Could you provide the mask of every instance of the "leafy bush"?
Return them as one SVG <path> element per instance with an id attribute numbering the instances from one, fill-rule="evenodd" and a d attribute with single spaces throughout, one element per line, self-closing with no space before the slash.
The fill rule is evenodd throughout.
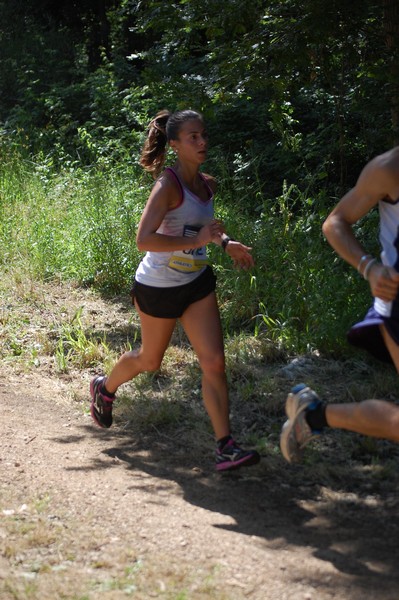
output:
<path id="1" fill-rule="evenodd" d="M 62 277 L 75 279 L 83 284 L 94 285 L 100 289 L 119 290 L 128 286 L 139 258 L 135 242 L 135 231 L 147 193 L 133 169 L 126 168 L 122 176 L 119 172 L 110 170 L 106 173 L 94 169 L 87 171 L 75 169 L 71 172 L 55 173 L 45 162 L 33 164 L 19 163 L 16 169 L 14 162 L 1 165 L 2 190 L 0 236 L 3 249 L 2 264 L 4 269 L 16 262 L 22 263 L 31 273 L 40 278 Z"/>
<path id="2" fill-rule="evenodd" d="M 232 198 L 225 198 L 221 213 L 226 215 L 230 234 L 252 247 L 256 263 L 255 269 L 249 273 L 235 272 L 224 257 L 215 256 L 220 283 L 219 292 L 224 320 L 227 329 L 243 328 L 266 337 L 288 352 L 320 351 L 332 354 L 347 351 L 345 334 L 350 325 L 362 316 L 370 301 L 368 286 L 353 270 L 336 255 L 323 238 L 321 230 L 322 223 L 328 212 L 327 202 L 323 194 L 316 198 L 308 198 L 295 187 L 285 184 L 281 197 L 264 201 L 258 218 L 254 220 L 248 215 L 244 215 Z M 365 239 L 376 226 L 374 215 L 370 215 L 356 233 Z"/>
<path id="3" fill-rule="evenodd" d="M 285 184 L 279 197 L 265 200 L 254 182 L 249 204 L 258 208 L 250 210 L 240 205 L 230 179 L 226 178 L 221 183 L 216 204 L 216 214 L 225 222 L 228 233 L 252 247 L 257 266 L 249 272 L 235 271 L 228 256 L 215 246 L 210 246 L 210 255 L 218 277 L 218 296 L 226 333 L 244 331 L 264 338 L 279 350 L 287 352 L 321 351 L 325 353 L 341 353 L 345 346 L 345 329 L 362 315 L 370 301 L 368 287 L 355 272 L 336 256 L 322 236 L 321 225 L 329 209 L 326 196 L 308 197 L 295 186 Z M 108 167 L 103 164 L 86 170 L 71 166 L 57 172 L 49 159 L 30 163 L 15 156 L 0 164 L 1 192 L 0 215 L 0 241 L 3 250 L 1 264 L 4 271 L 17 264 L 39 278 L 57 277 L 76 280 L 82 285 L 90 285 L 102 291 L 127 293 L 141 255 L 136 248 L 135 232 L 152 183 L 132 166 Z M 376 219 L 373 213 L 357 226 L 357 234 L 362 236 L 369 250 L 374 251 Z"/>

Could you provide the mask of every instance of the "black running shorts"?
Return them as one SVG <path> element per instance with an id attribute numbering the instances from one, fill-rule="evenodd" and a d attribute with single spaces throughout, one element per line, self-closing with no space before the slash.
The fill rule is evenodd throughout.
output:
<path id="1" fill-rule="evenodd" d="M 164 288 L 145 285 L 135 280 L 131 290 L 132 302 L 136 301 L 141 311 L 151 316 L 161 318 L 177 318 L 181 317 L 189 305 L 204 298 L 216 289 L 216 278 L 211 267 L 207 266 L 203 273 L 193 281 L 185 285 Z"/>

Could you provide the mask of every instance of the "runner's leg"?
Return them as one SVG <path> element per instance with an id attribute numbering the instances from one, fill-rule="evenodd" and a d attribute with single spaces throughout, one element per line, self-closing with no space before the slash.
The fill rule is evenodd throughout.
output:
<path id="1" fill-rule="evenodd" d="M 343 429 L 360 433 L 362 434 L 389 440 L 399 442 L 399 406 L 387 401 L 379 400 L 366 400 L 359 403 L 330 404 L 326 408 L 326 418 L 330 427 Z M 381 326 L 381 331 L 386 345 L 390 353 L 395 366 L 399 373 L 399 347 L 386 330 L 384 326 Z"/>
<path id="2" fill-rule="evenodd" d="M 225 360 L 222 330 L 215 292 L 213 292 L 204 298 L 190 305 L 180 319 L 183 327 L 198 358 L 202 373 L 202 389 L 204 404 L 214 429 L 216 439 L 220 439 L 230 434 L 229 409 L 227 382 L 225 370 Z"/>
<path id="3" fill-rule="evenodd" d="M 175 318 L 167 319 L 154 317 L 142 312 L 136 302 L 135 306 L 140 317 L 141 327 L 141 346 L 139 349 L 126 352 L 123 354 L 115 365 L 105 383 L 106 389 L 111 393 L 115 393 L 119 386 L 132 379 L 140 373 L 147 371 L 155 371 L 159 369 L 165 352 L 170 341 L 176 322 Z"/>

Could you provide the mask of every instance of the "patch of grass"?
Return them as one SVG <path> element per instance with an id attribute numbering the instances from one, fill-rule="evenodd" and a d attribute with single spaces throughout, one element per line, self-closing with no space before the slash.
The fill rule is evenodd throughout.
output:
<path id="1" fill-rule="evenodd" d="M 14 511 L 10 511 L 10 514 L 5 514 L 3 509 L 3 526 L 5 526 L 7 533 L 7 541 L 2 554 L 8 559 L 14 561 L 22 553 L 27 552 L 32 549 L 43 548 L 48 548 L 61 539 L 62 533 L 62 527 L 47 518 L 50 501 L 50 497 L 46 495 L 39 498 L 34 498 L 24 507 Z M 2 503 L 3 507 L 6 505 Z"/>
<path id="2" fill-rule="evenodd" d="M 149 392 L 148 397 L 134 398 L 133 399 L 128 396 L 121 396 L 118 408 L 118 413 L 123 413 L 123 420 L 127 419 L 129 423 L 134 424 L 134 427 L 144 432 L 150 430 L 166 430 L 170 427 L 175 428 L 177 424 L 181 424 L 184 419 L 184 406 L 182 402 L 177 402 L 167 398 L 161 398 L 155 400 Z"/>
<path id="3" fill-rule="evenodd" d="M 245 331 L 268 341 L 270 357 L 278 357 L 280 352 L 291 354 L 318 351 L 344 355 L 346 346 L 344 339 L 347 326 L 364 313 L 370 300 L 368 287 L 355 272 L 333 253 L 321 235 L 321 225 L 330 204 L 321 192 L 318 197 L 309 197 L 293 185 L 285 184 L 279 197 L 264 200 L 260 189 L 254 189 L 256 211 L 237 205 L 234 189 L 226 181 L 220 183 L 224 195 L 216 199 L 217 213 L 224 220 L 229 233 L 252 247 L 256 265 L 251 272 L 236 271 L 232 266 L 231 259 L 211 244 L 209 250 L 218 278 L 218 295 L 226 333 Z M 127 290 L 141 256 L 135 244 L 135 234 L 142 210 L 149 193 L 151 182 L 129 165 L 84 169 L 77 167 L 56 171 L 43 158 L 29 162 L 14 157 L 13 161 L 0 160 L 0 242 L 3 250 L 0 265 L 7 274 L 11 265 L 21 267 L 34 279 L 51 280 L 55 278 L 78 281 L 79 285 L 92 286 L 104 292 Z M 369 231 L 375 223 L 372 215 L 359 229 L 359 234 L 369 235 Z M 20 352 L 18 340 L 14 340 L 14 353 Z M 59 347 L 59 356 L 65 355 L 65 348 Z M 66 368 L 61 359 L 60 369 Z"/>
<path id="4" fill-rule="evenodd" d="M 0 192 L 0 240 L 3 250 L 0 264 L 7 270 L 10 264 L 25 265 L 34 277 L 46 279 L 57 277 L 77 280 L 81 283 L 94 284 L 99 288 L 111 290 L 119 289 L 130 282 L 132 271 L 131 263 L 138 262 L 138 252 L 134 243 L 136 227 L 147 191 L 139 181 L 133 186 L 132 173 L 127 171 L 121 176 L 118 170 L 108 172 L 107 176 L 96 170 L 86 171 L 78 169 L 56 173 L 47 169 L 45 178 L 40 164 L 31 163 L 30 167 L 21 161 L 18 181 L 15 177 L 14 163 L 0 162 L 1 187 Z"/>
<path id="5" fill-rule="evenodd" d="M 81 318 L 83 307 L 80 307 L 69 322 L 62 325 L 59 339 L 56 346 L 55 353 L 56 362 L 59 372 L 67 373 L 71 365 L 81 369 L 95 366 L 100 363 L 109 355 L 110 351 L 104 336 L 101 340 L 95 340 L 89 339 L 83 327 Z"/>
<path id="6" fill-rule="evenodd" d="M 71 530 L 63 528 L 65 515 L 57 511 L 57 522 L 52 517 L 55 506 L 50 494 L 44 491 L 40 496 L 27 498 L 27 504 L 23 507 L 2 515 L 3 541 L 1 552 L 8 565 L 9 574 L 0 581 L 0 596 L 6 600 L 52 600 L 59 597 L 68 600 L 83 600 L 101 595 L 112 600 L 131 596 L 143 600 L 154 595 L 165 600 L 174 600 L 178 598 L 227 600 L 226 596 L 218 590 L 218 569 L 211 566 L 207 568 L 182 564 L 172 564 L 169 556 L 158 556 L 156 552 L 145 560 L 129 547 L 121 547 L 119 553 L 110 560 L 93 562 L 91 551 L 97 552 L 101 541 L 101 536 L 87 534 L 89 523 L 83 520 L 71 525 Z M 12 490 L 5 488 L 1 496 L 0 509 L 4 511 L 12 506 Z M 79 558 L 74 557 L 75 544 L 79 550 Z M 81 540 L 81 529 L 86 533 Z M 93 578 L 93 569 L 97 570 Z"/>

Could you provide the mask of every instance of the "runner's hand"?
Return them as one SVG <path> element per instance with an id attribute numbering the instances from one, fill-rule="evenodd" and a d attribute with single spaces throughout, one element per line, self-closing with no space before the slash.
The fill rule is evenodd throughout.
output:
<path id="1" fill-rule="evenodd" d="M 206 245 L 211 242 L 217 243 L 221 236 L 224 232 L 224 225 L 220 220 L 214 219 L 211 222 L 201 228 L 196 237 L 197 242 L 199 247 Z"/>
<path id="2" fill-rule="evenodd" d="M 251 252 L 252 248 L 245 245 L 238 241 L 230 240 L 226 247 L 226 253 L 230 256 L 233 261 L 235 267 L 239 267 L 247 270 L 254 266 L 254 260 L 250 252 Z"/>
<path id="3" fill-rule="evenodd" d="M 398 293 L 399 285 L 399 273 L 391 267 L 388 267 L 381 264 L 376 264 L 371 266 L 368 276 L 369 285 L 373 296 L 381 299 L 387 302 L 389 302 L 395 299 Z"/>

